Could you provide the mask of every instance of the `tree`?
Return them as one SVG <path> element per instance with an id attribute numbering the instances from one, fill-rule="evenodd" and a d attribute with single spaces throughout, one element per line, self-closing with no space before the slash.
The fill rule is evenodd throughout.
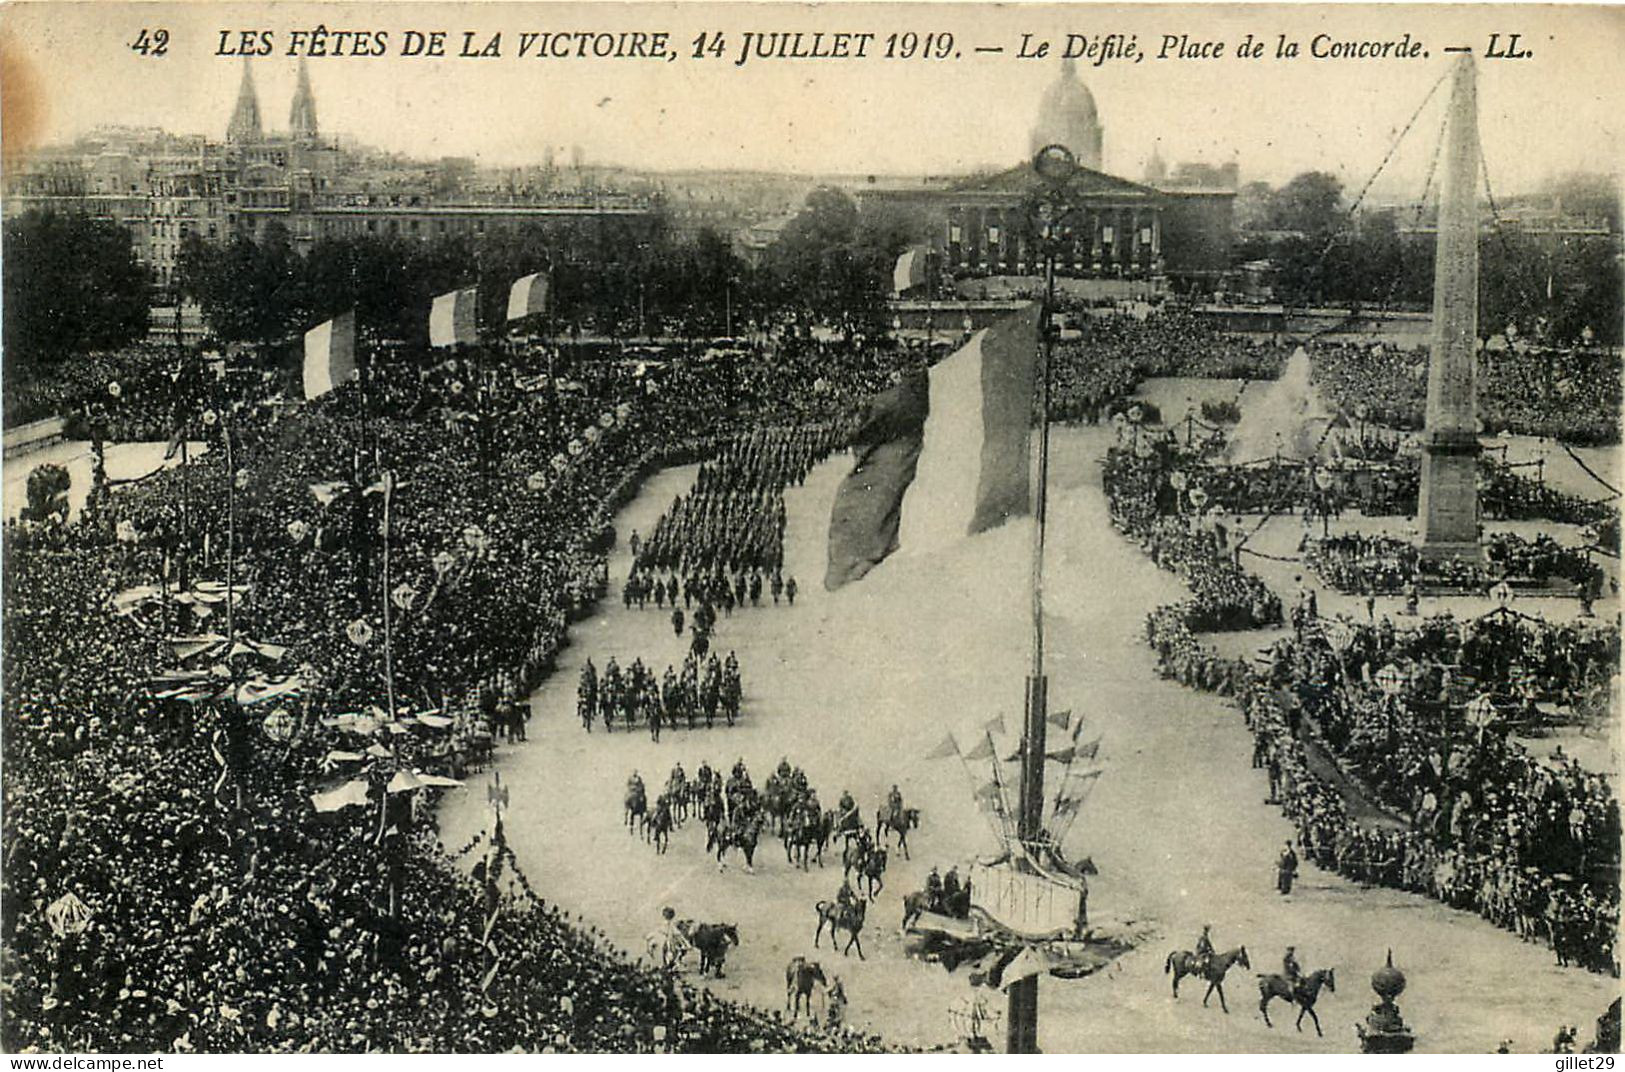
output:
<path id="1" fill-rule="evenodd" d="M 1275 192 L 1270 198 L 1268 216 L 1271 229 L 1299 232 L 1311 236 L 1326 236 L 1343 229 L 1347 219 L 1341 209 L 1342 183 L 1335 176 L 1325 172 L 1305 172 L 1295 177 Z"/>
<path id="2" fill-rule="evenodd" d="M 831 188 L 820 188 L 809 195 L 804 207 L 767 250 L 766 261 L 776 304 L 840 328 L 848 336 L 860 331 L 871 330 L 883 321 L 889 264 L 882 251 L 896 243 L 897 235 L 878 228 L 863 230 L 857 205 L 846 194 Z"/>
<path id="3" fill-rule="evenodd" d="M 286 229 L 273 223 L 260 243 L 240 234 L 222 248 L 213 248 L 191 239 L 182 247 L 179 267 L 183 292 L 197 301 L 212 332 L 225 342 L 253 342 L 268 348 L 309 325 L 309 295 L 304 283 L 304 265 L 291 247 Z"/>
<path id="4" fill-rule="evenodd" d="M 136 259 L 127 228 L 79 214 L 33 210 L 5 223 L 3 245 L 5 265 L 3 295 L 6 374 L 24 382 L 41 367 L 87 351 L 112 350 L 145 336 L 148 326 L 151 276 Z"/>

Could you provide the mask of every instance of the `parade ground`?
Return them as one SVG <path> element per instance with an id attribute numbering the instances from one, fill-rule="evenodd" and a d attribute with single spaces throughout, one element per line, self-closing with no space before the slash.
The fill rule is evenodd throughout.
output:
<path id="1" fill-rule="evenodd" d="M 733 728 L 668 729 L 655 744 L 646 729 L 585 732 L 575 713 L 577 676 L 585 662 L 642 660 L 658 675 L 688 649 L 662 610 L 622 609 L 630 533 L 645 532 L 695 475 L 693 466 L 656 473 L 618 517 L 608 596 L 572 632 L 555 671 L 533 695 L 528 742 L 499 747 L 496 767 L 511 796 L 504 829 L 536 892 L 639 957 L 667 905 L 681 918 L 738 924 L 740 940 L 714 990 L 770 1009 L 784 1007 L 784 965 L 794 955 L 814 956 L 846 986 L 849 1021 L 908 1047 L 955 1043 L 947 1009 L 970 989 L 965 974 L 907 958 L 899 931 L 903 894 L 922 888 L 927 872 L 995 853 L 998 843 L 972 802 L 975 777 L 957 759 L 925 759 L 947 730 L 1000 716 L 1017 728 L 1029 658 L 1029 524 L 1014 523 L 927 556 L 894 555 L 866 578 L 830 594 L 822 586 L 831 502 L 852 461 L 838 454 L 787 493 L 786 572 L 800 584 L 796 605 L 743 609 L 719 620 L 712 650 L 737 653 L 743 681 L 743 720 Z M 1089 916 L 1143 934 L 1141 945 L 1092 978 L 1041 981 L 1040 1044 L 1048 1052 L 1356 1052 L 1355 1027 L 1376 1000 L 1367 981 L 1389 952 L 1410 982 L 1399 1002 L 1423 1052 L 1492 1052 L 1503 1039 L 1523 1053 L 1547 1047 L 1559 1024 L 1589 1025 L 1617 994 L 1616 979 L 1556 965 L 1551 950 L 1421 896 L 1363 886 L 1306 865 L 1289 897 L 1275 892 L 1274 859 L 1293 829 L 1272 804 L 1239 712 L 1220 699 L 1159 678 L 1141 632 L 1147 611 L 1182 597 L 1181 584 L 1110 527 L 1098 467 L 1113 433 L 1105 427 L 1055 430 L 1046 594 L 1050 710 L 1074 709 L 1101 738 L 1102 779 L 1065 843 L 1070 858 L 1093 858 Z M 816 902 L 833 898 L 842 878 L 837 852 L 804 874 L 787 864 L 780 842 L 765 831 L 752 874 L 733 853 L 725 871 L 704 850 L 705 828 L 694 818 L 676 832 L 664 856 L 624 828 L 624 786 L 635 769 L 655 794 L 677 761 L 692 776 L 703 760 L 724 773 L 742 758 L 759 787 L 782 758 L 803 768 L 827 807 L 849 789 L 869 824 L 893 783 L 923 815 L 906 862 L 896 848 L 861 937 L 866 960 L 813 947 Z M 1201 987 L 1188 979 L 1176 1003 L 1163 968 L 1168 952 L 1190 948 L 1206 923 L 1220 951 L 1245 944 L 1253 970 L 1237 968 L 1226 982 L 1229 1013 L 1201 1006 Z M 1277 972 L 1289 944 L 1307 971 L 1334 967 L 1337 990 L 1318 1002 L 1323 1038 L 1279 1001 L 1272 1006 L 1273 1030 L 1259 1017 L 1256 972 Z M 455 848 L 489 825 L 485 772 L 440 803 L 442 841 Z"/>

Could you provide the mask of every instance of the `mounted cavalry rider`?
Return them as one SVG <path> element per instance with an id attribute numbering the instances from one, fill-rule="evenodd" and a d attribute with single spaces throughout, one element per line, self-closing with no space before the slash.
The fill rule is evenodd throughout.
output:
<path id="1" fill-rule="evenodd" d="M 903 798 L 897 785 L 893 784 L 888 794 L 887 801 L 888 816 L 895 821 L 901 820 L 904 813 Z"/>
<path id="2" fill-rule="evenodd" d="M 947 915 L 958 915 L 958 902 L 962 892 L 961 880 L 956 865 L 951 867 L 943 882 L 942 888 L 943 904 Z"/>
<path id="3" fill-rule="evenodd" d="M 859 818 L 855 801 L 849 790 L 844 790 L 836 807 L 835 830 L 837 834 L 848 831 L 856 832 L 864 827 Z"/>
<path id="4" fill-rule="evenodd" d="M 944 885 L 941 877 L 936 867 L 932 867 L 926 881 L 926 886 L 925 890 L 929 906 L 933 912 L 942 913 L 944 906 Z"/>
<path id="5" fill-rule="evenodd" d="M 1201 934 L 1195 944 L 1195 954 L 1197 961 L 1197 970 L 1196 974 L 1200 977 L 1205 978 L 1215 951 L 1211 936 L 1211 924 L 1204 924 Z"/>
<path id="6" fill-rule="evenodd" d="M 851 886 L 849 878 L 843 878 L 842 884 L 836 895 L 836 903 L 844 909 L 851 906 L 856 902 L 857 898 L 855 893 Z"/>
<path id="7" fill-rule="evenodd" d="M 1295 946 L 1288 945 L 1285 951 L 1282 962 L 1283 974 L 1293 985 L 1295 990 L 1302 977 L 1301 968 L 1295 954 Z"/>

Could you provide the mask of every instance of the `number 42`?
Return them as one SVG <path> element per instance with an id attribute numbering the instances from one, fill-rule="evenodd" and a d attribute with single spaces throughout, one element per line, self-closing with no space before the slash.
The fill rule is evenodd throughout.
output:
<path id="1" fill-rule="evenodd" d="M 144 56 L 160 57 L 166 55 L 169 41 L 169 30 L 161 28 L 153 30 L 143 28 L 139 33 L 135 41 L 130 44 L 130 49 Z"/>

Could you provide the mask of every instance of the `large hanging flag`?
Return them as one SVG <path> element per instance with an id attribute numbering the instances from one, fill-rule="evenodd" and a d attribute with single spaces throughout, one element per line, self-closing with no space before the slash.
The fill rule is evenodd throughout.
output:
<path id="1" fill-rule="evenodd" d="M 926 282 L 926 269 L 927 247 L 917 246 L 904 251 L 899 257 L 894 267 L 893 286 L 894 292 L 899 295 Z"/>
<path id="2" fill-rule="evenodd" d="M 315 399 L 356 376 L 355 344 L 355 313 L 351 310 L 319 325 L 306 333 L 303 372 L 303 386 L 306 399 Z"/>
<path id="3" fill-rule="evenodd" d="M 429 327 L 430 345 L 434 347 L 446 347 L 462 344 L 471 344 L 477 341 L 477 288 L 469 287 L 445 293 L 434 298 L 430 315 Z"/>
<path id="4" fill-rule="evenodd" d="M 861 577 L 899 547 L 910 553 L 937 549 L 1030 512 L 1029 466 L 1039 309 L 1036 304 L 973 336 L 961 349 L 928 371 L 908 372 L 898 384 L 872 400 L 854 438 L 855 466 L 837 493 L 831 519 L 826 589 L 833 589 Z"/>
<path id="5" fill-rule="evenodd" d="M 549 292 L 549 282 L 547 277 L 540 273 L 534 273 L 515 280 L 510 290 L 507 312 L 507 320 L 513 320 L 547 311 Z"/>

